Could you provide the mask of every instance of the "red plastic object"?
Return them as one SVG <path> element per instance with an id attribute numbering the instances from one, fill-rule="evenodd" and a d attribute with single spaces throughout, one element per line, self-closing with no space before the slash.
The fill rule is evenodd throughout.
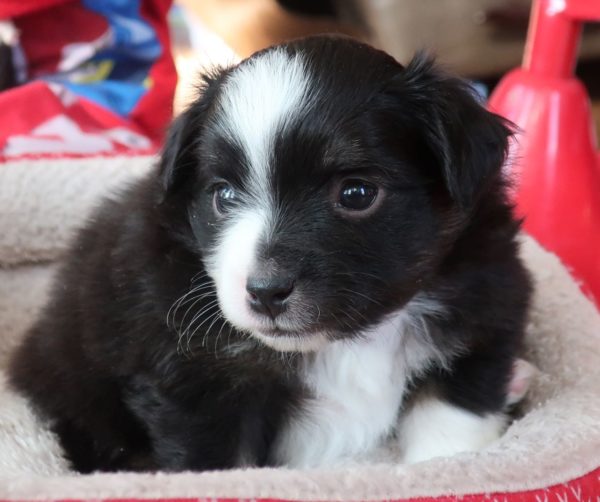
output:
<path id="1" fill-rule="evenodd" d="M 511 147 L 511 175 L 515 182 L 515 200 L 518 214 L 525 217 L 525 229 L 545 247 L 558 255 L 582 284 L 583 291 L 594 298 L 600 308 L 600 160 L 588 94 L 574 73 L 583 20 L 600 21 L 600 0 L 534 0 L 523 64 L 503 78 L 490 99 L 490 108 L 514 122 L 521 129 Z"/>

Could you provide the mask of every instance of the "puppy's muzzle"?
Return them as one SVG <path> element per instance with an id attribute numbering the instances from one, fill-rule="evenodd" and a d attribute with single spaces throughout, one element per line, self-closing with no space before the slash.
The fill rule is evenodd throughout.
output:
<path id="1" fill-rule="evenodd" d="M 294 279 L 288 276 L 261 276 L 257 277 L 251 277 L 247 279 L 246 289 L 248 293 L 247 297 L 247 301 L 251 309 L 255 312 L 260 314 L 269 316 L 273 320 L 287 308 L 287 301 L 291 294 L 294 288 Z"/>

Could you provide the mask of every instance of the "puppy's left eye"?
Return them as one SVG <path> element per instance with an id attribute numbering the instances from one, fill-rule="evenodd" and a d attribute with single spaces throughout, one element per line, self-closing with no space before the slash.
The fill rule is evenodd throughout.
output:
<path id="1" fill-rule="evenodd" d="M 214 209 L 217 214 L 222 215 L 226 213 L 230 210 L 233 205 L 235 201 L 236 195 L 234 188 L 230 185 L 226 183 L 220 183 L 214 188 L 213 203 Z"/>
<path id="2" fill-rule="evenodd" d="M 354 179 L 343 181 L 339 194 L 339 206 L 345 209 L 356 211 L 363 211 L 369 208 L 375 201 L 378 195 L 378 188 L 373 184 L 362 180 Z"/>

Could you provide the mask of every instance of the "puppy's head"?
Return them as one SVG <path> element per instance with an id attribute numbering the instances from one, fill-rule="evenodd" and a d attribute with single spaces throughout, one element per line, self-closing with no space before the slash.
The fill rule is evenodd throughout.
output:
<path id="1" fill-rule="evenodd" d="M 207 79 L 203 94 L 174 124 L 163 155 L 161 173 L 165 199 L 182 208 L 191 242 L 216 285 L 219 303 L 228 321 L 279 350 L 314 350 L 329 340 L 357 336 L 397 310 L 427 284 L 463 224 L 497 181 L 510 133 L 499 118 L 482 109 L 464 83 L 438 72 L 427 58 L 417 57 L 405 69 L 389 56 L 366 45 L 345 38 L 316 37 L 265 50 Z"/>

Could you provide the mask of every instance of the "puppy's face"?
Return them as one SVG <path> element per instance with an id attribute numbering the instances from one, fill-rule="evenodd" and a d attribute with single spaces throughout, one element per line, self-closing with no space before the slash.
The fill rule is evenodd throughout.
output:
<path id="1" fill-rule="evenodd" d="M 195 246 L 216 286 L 220 307 L 228 321 L 278 350 L 315 350 L 330 340 L 357 336 L 400 308 L 435 276 L 436 269 L 485 186 L 485 178 L 496 174 L 502 162 L 507 132 L 498 119 L 481 109 L 460 82 L 438 75 L 428 61 L 418 60 L 405 69 L 383 53 L 346 39 L 313 38 L 258 53 L 238 66 L 222 72 L 209 82 L 203 96 L 175 125 L 164 155 L 162 173 L 167 191 L 181 196 Z"/>

